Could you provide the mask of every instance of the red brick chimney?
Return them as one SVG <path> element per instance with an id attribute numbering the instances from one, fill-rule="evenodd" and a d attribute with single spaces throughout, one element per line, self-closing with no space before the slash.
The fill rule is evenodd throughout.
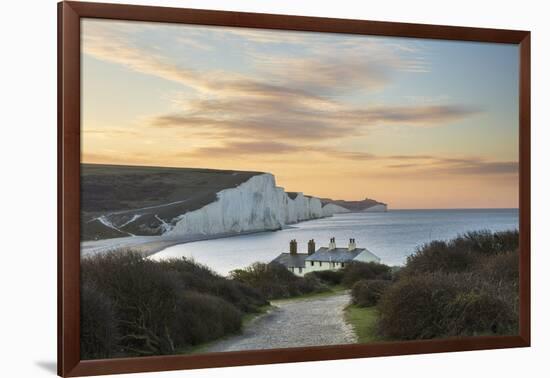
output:
<path id="1" fill-rule="evenodd" d="M 308 241 L 308 255 L 311 255 L 315 253 L 315 243 L 314 239 L 312 239 Z"/>
<path id="2" fill-rule="evenodd" d="M 294 239 L 290 241 L 290 254 L 297 254 L 297 241 Z"/>

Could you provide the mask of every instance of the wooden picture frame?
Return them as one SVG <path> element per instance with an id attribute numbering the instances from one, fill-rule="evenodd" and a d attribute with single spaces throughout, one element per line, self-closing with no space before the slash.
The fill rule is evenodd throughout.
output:
<path id="1" fill-rule="evenodd" d="M 340 359 L 502 348 L 525 347 L 530 346 L 530 32 L 507 30 L 338 19 L 158 7 L 74 2 L 60 2 L 58 6 L 58 375 L 63 376 L 76 376 L 204 368 L 213 367 Z M 105 360 L 80 360 L 80 299 L 79 295 L 80 261 L 80 80 L 80 22 L 81 18 L 93 18 L 240 27 L 406 37 L 515 44 L 519 46 L 520 67 L 519 90 L 519 167 L 520 203 L 519 210 L 520 232 L 520 331 L 518 336 L 486 336 L 402 342 L 388 342 L 363 345 L 328 346 L 217 353 L 189 356 L 183 355 L 109 359 Z"/>

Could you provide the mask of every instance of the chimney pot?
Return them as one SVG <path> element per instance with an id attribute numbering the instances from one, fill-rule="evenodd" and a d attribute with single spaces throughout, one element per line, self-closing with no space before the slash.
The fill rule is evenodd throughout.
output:
<path id="1" fill-rule="evenodd" d="M 312 239 L 308 241 L 308 255 L 311 255 L 315 253 L 315 244 L 314 239 Z"/>
<path id="2" fill-rule="evenodd" d="M 290 251 L 289 249 L 290 254 L 297 254 L 297 243 L 295 239 L 294 239 L 290 241 Z"/>

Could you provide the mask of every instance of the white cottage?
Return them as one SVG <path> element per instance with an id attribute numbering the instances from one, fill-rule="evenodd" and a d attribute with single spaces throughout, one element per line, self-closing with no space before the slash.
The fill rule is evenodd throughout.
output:
<path id="1" fill-rule="evenodd" d="M 313 239 L 308 241 L 308 253 L 298 253 L 297 240 L 291 240 L 289 252 L 281 254 L 270 263 L 280 263 L 296 275 L 302 276 L 310 272 L 322 270 L 334 270 L 342 268 L 347 264 L 353 261 L 366 262 L 373 262 L 380 263 L 380 258 L 365 248 L 357 248 L 355 239 L 350 239 L 347 248 L 338 248 L 334 237 L 330 239 L 328 247 L 321 247 L 315 251 L 315 242 Z"/>

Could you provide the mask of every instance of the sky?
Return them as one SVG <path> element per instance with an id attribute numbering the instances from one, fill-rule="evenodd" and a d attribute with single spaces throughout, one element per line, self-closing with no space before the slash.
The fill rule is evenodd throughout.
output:
<path id="1" fill-rule="evenodd" d="M 82 23 L 82 162 L 93 163 L 224 169 L 270 172 L 285 190 L 334 199 L 357 200 L 368 197 L 387 203 L 392 208 L 514 208 L 518 206 L 518 50 L 516 45 L 306 32 L 84 19 Z"/>

